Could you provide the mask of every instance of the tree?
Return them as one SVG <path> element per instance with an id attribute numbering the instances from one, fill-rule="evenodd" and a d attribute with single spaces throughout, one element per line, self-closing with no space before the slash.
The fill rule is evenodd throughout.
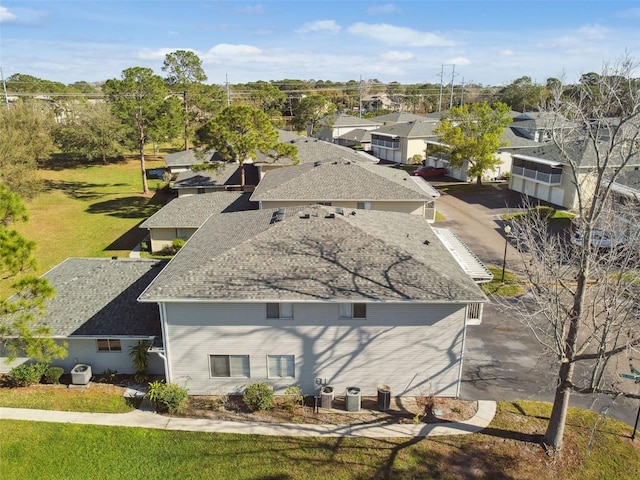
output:
<path id="1" fill-rule="evenodd" d="M 468 161 L 468 175 L 477 177 L 477 185 L 481 185 L 484 172 L 493 169 L 502 162 L 496 155 L 498 148 L 507 144 L 499 140 L 504 128 L 510 124 L 512 120 L 509 114 L 509 107 L 502 103 L 495 103 L 492 108 L 487 102 L 478 103 L 451 108 L 435 131 L 444 146 L 437 149 L 448 156 L 450 167 L 461 167 Z"/>
<path id="2" fill-rule="evenodd" d="M 507 104 L 514 110 L 522 112 L 536 108 L 540 103 L 543 90 L 542 86 L 534 84 L 530 76 L 524 76 L 515 80 L 509 85 L 506 86 L 500 91 L 499 96 L 500 101 Z"/>
<path id="3" fill-rule="evenodd" d="M 263 81 L 256 82 L 247 84 L 246 87 L 250 90 L 249 97 L 251 105 L 264 111 L 270 118 L 279 117 L 281 116 L 288 99 L 286 94 L 271 83 Z"/>
<path id="4" fill-rule="evenodd" d="M 41 183 L 37 175 L 38 162 L 49 158 L 55 147 L 52 134 L 55 124 L 52 112 L 48 104 L 34 100 L 21 100 L 11 105 L 9 109 L 0 108 L 0 180 L 13 192 L 27 199 L 33 198 L 39 191 Z"/>
<path id="5" fill-rule="evenodd" d="M 281 148 L 278 139 L 278 133 L 271 123 L 268 116 L 261 110 L 245 105 L 232 105 L 227 107 L 216 117 L 208 122 L 197 131 L 198 142 L 206 150 L 215 149 L 220 156 L 227 161 L 239 162 L 241 175 L 241 187 L 244 188 L 245 182 L 244 162 L 249 159 L 257 160 L 257 152 L 268 154 L 270 150 Z"/>
<path id="6" fill-rule="evenodd" d="M 140 67 L 133 67 L 123 71 L 121 80 L 115 79 L 107 80 L 103 86 L 103 90 L 109 99 L 114 115 L 122 120 L 130 128 L 138 146 L 139 151 L 143 190 L 145 194 L 149 192 L 146 174 L 144 148 L 151 136 L 152 132 L 161 129 L 166 119 L 162 116 L 165 98 L 168 92 L 161 77 L 155 75 L 151 69 Z"/>
<path id="7" fill-rule="evenodd" d="M 557 450 L 562 444 L 569 402 L 572 392 L 618 396 L 633 396 L 624 392 L 618 373 L 626 369 L 626 359 L 621 357 L 640 346 L 640 326 L 638 322 L 640 291 L 640 272 L 637 267 L 640 251 L 639 206 L 637 200 L 628 200 L 625 205 L 613 195 L 613 184 L 628 167 L 640 165 L 640 87 L 632 81 L 633 63 L 627 56 L 610 66 L 606 65 L 596 84 L 582 84 L 582 93 L 571 97 L 563 96 L 560 88 L 543 109 L 555 117 L 563 128 L 552 128 L 552 142 L 558 152 L 557 160 L 567 165 L 564 173 L 577 188 L 577 227 L 582 239 L 576 246 L 568 243 L 549 231 L 544 218 L 532 214 L 526 221 L 514 223 L 514 240 L 522 256 L 522 270 L 531 291 L 528 296 L 509 306 L 517 312 L 552 359 L 557 369 L 553 407 L 544 442 Z M 617 242 L 614 248 L 606 248 L 594 234 L 602 230 Z M 613 108 L 622 113 L 613 123 L 607 115 Z M 591 165 L 585 174 L 585 165 Z"/>
<path id="8" fill-rule="evenodd" d="M 333 116 L 336 111 L 335 105 L 326 97 L 322 95 L 312 95 L 301 99 L 294 111 L 294 126 L 300 130 L 307 129 L 308 134 L 313 135 L 316 130 L 318 121 L 323 118 Z"/>
<path id="9" fill-rule="evenodd" d="M 166 55 L 162 70 L 167 73 L 166 82 L 170 89 L 179 93 L 182 97 L 182 118 L 183 128 L 184 150 L 189 150 L 189 139 L 192 133 L 190 127 L 193 115 L 191 111 L 192 96 L 197 90 L 194 86 L 207 80 L 207 77 L 202 67 L 202 63 L 199 57 L 191 51 L 179 50 Z"/>
<path id="10" fill-rule="evenodd" d="M 51 329 L 48 325 L 37 324 L 37 320 L 44 311 L 45 302 L 54 295 L 54 290 L 47 280 L 26 273 L 35 267 L 34 251 L 35 243 L 25 238 L 15 230 L 9 228 L 12 223 L 27 220 L 27 210 L 19 196 L 0 183 L 0 278 L 5 281 L 12 280 L 13 296 L 0 300 L 0 340 L 7 352 L 7 360 L 11 361 L 21 355 L 39 361 L 47 362 L 54 358 L 63 358 L 66 354 L 66 347 L 51 338 Z"/>
<path id="11" fill-rule="evenodd" d="M 74 116 L 70 118 L 63 124 L 58 126 L 54 134 L 56 141 L 62 152 L 72 157 L 89 161 L 99 159 L 105 164 L 108 158 L 117 157 L 123 153 L 123 139 L 124 135 L 122 123 L 113 115 L 109 106 L 105 103 L 100 102 L 95 104 L 84 104 L 76 109 Z"/>

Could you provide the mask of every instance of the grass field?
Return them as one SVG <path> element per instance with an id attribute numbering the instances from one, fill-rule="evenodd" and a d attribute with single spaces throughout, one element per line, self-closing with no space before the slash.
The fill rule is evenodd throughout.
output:
<path id="1" fill-rule="evenodd" d="M 150 195 L 143 195 L 139 160 L 131 159 L 120 163 L 70 168 L 45 168 L 40 170 L 39 174 L 44 183 L 44 191 L 27 205 L 30 217 L 29 222 L 17 226 L 18 230 L 38 244 L 37 257 L 39 264 L 39 273 L 43 273 L 68 257 L 96 257 L 127 256 L 132 248 L 145 236 L 145 232 L 137 227 L 141 221 L 148 217 L 163 205 L 166 198 L 155 190 L 161 185 L 159 180 L 149 180 Z M 159 159 L 147 161 L 147 169 L 164 167 L 164 162 Z"/>
<path id="2" fill-rule="evenodd" d="M 564 449 L 559 456 L 548 456 L 539 441 L 550 411 L 549 404 L 532 402 L 500 403 L 495 419 L 485 431 L 479 434 L 421 439 L 309 438 L 269 437 L 248 435 L 216 434 L 129 428 L 0 420 L 0 472 L 14 480 L 41 478 L 67 480 L 93 478 L 107 479 L 138 478 L 195 479 L 207 478 L 242 479 L 451 479 L 538 480 L 542 479 L 629 480 L 640 478 L 640 452 L 638 442 L 631 443 L 629 426 L 610 420 L 595 425 L 595 413 L 574 409 L 570 411 Z"/>

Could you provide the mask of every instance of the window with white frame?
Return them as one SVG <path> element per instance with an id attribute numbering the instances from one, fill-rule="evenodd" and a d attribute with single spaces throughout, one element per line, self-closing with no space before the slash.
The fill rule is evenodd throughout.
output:
<path id="1" fill-rule="evenodd" d="M 272 319 L 288 319 L 293 318 L 293 305 L 290 303 L 266 303 L 266 313 L 267 318 Z"/>
<path id="2" fill-rule="evenodd" d="M 250 378 L 250 372 L 249 355 L 209 355 L 210 367 L 210 371 L 211 377 L 231 377 Z"/>
<path id="3" fill-rule="evenodd" d="M 367 307 L 366 303 L 344 303 L 340 305 L 340 318 L 366 318 Z"/>
<path id="4" fill-rule="evenodd" d="M 121 343 L 120 339 L 97 339 L 97 348 L 99 352 L 112 352 L 116 351 L 118 352 L 122 350 Z"/>
<path id="5" fill-rule="evenodd" d="M 371 210 L 371 202 L 357 202 L 357 209 Z"/>
<path id="6" fill-rule="evenodd" d="M 295 378 L 295 355 L 268 355 L 267 358 L 268 378 Z"/>

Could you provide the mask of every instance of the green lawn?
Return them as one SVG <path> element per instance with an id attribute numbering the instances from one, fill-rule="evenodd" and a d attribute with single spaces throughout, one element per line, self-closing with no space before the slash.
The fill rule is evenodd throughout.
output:
<path id="1" fill-rule="evenodd" d="M 121 163 L 70 168 L 45 168 L 38 171 L 44 183 L 44 191 L 27 205 L 30 217 L 29 223 L 16 226 L 25 235 L 36 242 L 38 246 L 39 273 L 43 273 L 68 257 L 95 257 L 128 256 L 129 252 L 146 233 L 137 227 L 139 223 L 160 208 L 166 197 L 155 191 L 161 183 L 157 180 L 148 181 L 151 192 L 148 196 L 143 195 L 139 160 L 132 159 Z M 158 160 L 147 161 L 147 168 L 164 167 L 164 161 Z"/>
<path id="2" fill-rule="evenodd" d="M 512 297 L 519 296 L 525 293 L 525 290 L 521 280 L 514 274 L 508 270 L 505 270 L 504 281 L 502 279 L 502 267 L 488 266 L 487 268 L 490 270 L 494 277 L 492 281 L 487 283 L 481 284 L 481 288 L 485 294 L 506 297 Z"/>
<path id="3" fill-rule="evenodd" d="M 15 480 L 40 478 L 69 480 L 92 478 L 108 479 L 137 478 L 197 479 L 205 478 L 246 479 L 497 479 L 629 480 L 640 478 L 640 450 L 629 440 L 630 428 L 612 419 L 599 424 L 592 434 L 595 417 L 593 413 L 574 410 L 570 412 L 565 442 L 565 455 L 557 461 L 547 455 L 539 443 L 550 409 L 549 404 L 519 402 L 499 404 L 498 414 L 487 430 L 480 434 L 422 439 L 380 439 L 267 437 L 154 430 L 146 429 L 0 420 L 0 470 L 6 478 Z M 589 455 L 585 450 L 590 439 Z"/>

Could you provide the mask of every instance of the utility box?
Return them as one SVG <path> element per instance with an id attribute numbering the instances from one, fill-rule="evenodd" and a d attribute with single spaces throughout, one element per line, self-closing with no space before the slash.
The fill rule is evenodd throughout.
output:
<path id="1" fill-rule="evenodd" d="M 90 382 L 92 375 L 91 366 L 84 364 L 77 364 L 71 371 L 71 383 L 74 385 L 86 385 Z"/>
<path id="2" fill-rule="evenodd" d="M 377 405 L 379 410 L 385 411 L 389 410 L 390 406 L 391 396 L 391 389 L 389 385 L 379 385 L 377 389 Z"/>
<path id="3" fill-rule="evenodd" d="M 321 408 L 331 409 L 333 401 L 334 395 L 334 391 L 333 387 L 329 386 L 323 386 L 321 389 Z"/>
<path id="4" fill-rule="evenodd" d="M 346 405 L 346 410 L 349 412 L 356 412 L 360 411 L 361 405 L 361 389 L 357 387 L 348 387 L 346 390 L 346 397 L 345 401 Z"/>

